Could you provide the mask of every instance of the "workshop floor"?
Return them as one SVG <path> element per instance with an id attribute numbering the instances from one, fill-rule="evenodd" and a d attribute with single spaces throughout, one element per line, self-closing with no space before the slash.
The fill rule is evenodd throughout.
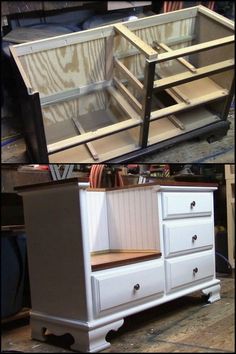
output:
<path id="1" fill-rule="evenodd" d="M 234 130 L 235 126 L 234 119 L 234 109 L 232 105 L 228 118 L 228 119 L 231 124 L 226 136 L 225 136 L 220 140 L 210 143 L 208 143 L 206 139 L 194 139 L 177 144 L 162 151 L 160 151 L 140 157 L 134 162 L 139 163 L 205 163 L 234 163 L 235 159 L 234 150 L 234 145 L 235 135 Z M 2 163 L 30 163 L 26 153 L 26 147 L 23 137 L 13 142 L 2 147 Z M 6 118 L 4 122 L 2 119 L 2 136 L 7 136 L 14 135 L 16 132 L 14 125 L 10 126 L 10 125 Z"/>
<path id="2" fill-rule="evenodd" d="M 124 325 L 116 332 L 110 332 L 106 339 L 111 343 L 111 347 L 103 351 L 105 353 L 146 352 L 195 352 L 234 353 L 235 345 L 234 339 L 235 335 L 234 304 L 234 276 L 220 274 L 217 278 L 221 279 L 221 300 L 209 305 L 204 301 L 199 292 L 193 294 L 125 318 Z M 49 336 L 48 342 L 44 343 L 30 339 L 30 327 L 27 319 L 22 322 L 7 324 L 2 329 L 2 352 L 9 351 L 60 353 L 66 353 L 73 352 L 68 349 L 72 339 L 65 336 L 61 337 Z"/>

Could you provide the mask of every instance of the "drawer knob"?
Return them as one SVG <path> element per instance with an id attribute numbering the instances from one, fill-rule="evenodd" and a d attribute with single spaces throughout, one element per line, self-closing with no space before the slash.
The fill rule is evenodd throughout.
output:
<path id="1" fill-rule="evenodd" d="M 193 269 L 193 273 L 196 274 L 198 272 L 198 268 L 197 267 Z"/>
<path id="2" fill-rule="evenodd" d="M 197 240 L 197 235 L 193 235 L 195 236 L 192 236 L 192 240 L 194 241 Z"/>
<path id="3" fill-rule="evenodd" d="M 192 201 L 190 205 L 191 206 L 191 210 L 196 204 L 196 202 L 194 201 Z"/>
<path id="4" fill-rule="evenodd" d="M 139 290 L 140 289 L 140 285 L 139 284 L 135 284 L 134 286 L 134 290 Z"/>

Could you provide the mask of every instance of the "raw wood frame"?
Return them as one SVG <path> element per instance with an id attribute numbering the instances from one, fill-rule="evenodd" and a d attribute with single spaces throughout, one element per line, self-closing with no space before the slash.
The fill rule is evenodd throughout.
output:
<path id="1" fill-rule="evenodd" d="M 186 18 L 196 17 L 199 12 L 232 30 L 233 26 L 232 22 L 200 5 L 195 7 L 166 14 L 156 15 L 146 18 L 114 25 L 110 25 L 77 33 L 70 34 L 28 43 L 11 47 L 12 56 L 17 65 L 29 95 L 35 93 L 26 76 L 18 57 L 28 54 L 65 46 L 88 41 L 98 38 L 106 38 L 106 54 L 110 65 L 106 64 L 106 79 L 102 81 L 80 87 L 57 94 L 52 94 L 45 97 L 40 97 L 40 107 L 45 107 L 52 104 L 81 96 L 94 91 L 106 88 L 127 113 L 130 119 L 100 129 L 94 132 L 88 132 L 78 136 L 47 145 L 48 155 L 102 138 L 133 127 L 140 126 L 139 147 L 144 150 L 148 144 L 148 134 L 150 122 L 178 112 L 184 111 L 208 102 L 223 99 L 228 96 L 232 98 L 233 84 L 230 90 L 220 90 L 201 98 L 189 100 L 180 93 L 177 88 L 172 86 L 199 79 L 220 72 L 233 69 L 235 62 L 231 59 L 197 69 L 182 57 L 186 55 L 229 44 L 234 42 L 234 36 L 229 36 L 219 39 L 189 46 L 185 48 L 173 50 L 164 43 L 158 43 L 161 47 L 165 46 L 166 53 L 160 54 L 131 31 L 156 25 L 156 19 L 158 15 L 158 25 L 167 23 Z M 119 55 L 113 55 L 113 39 L 117 32 L 124 37 L 138 49 L 136 53 L 141 51 L 145 57 L 145 66 L 143 84 L 120 60 Z M 155 64 L 173 59 L 177 59 L 189 70 L 187 72 L 158 80 L 154 80 L 155 70 Z M 151 110 L 152 98 L 152 90 L 163 90 L 169 89 L 181 99 L 177 104 L 154 111 Z M 143 97 L 141 105 L 119 79 L 112 78 L 112 68 L 116 68 Z M 42 161 L 48 161 L 48 157 L 44 152 Z M 229 108 L 226 103 L 224 115 Z"/>

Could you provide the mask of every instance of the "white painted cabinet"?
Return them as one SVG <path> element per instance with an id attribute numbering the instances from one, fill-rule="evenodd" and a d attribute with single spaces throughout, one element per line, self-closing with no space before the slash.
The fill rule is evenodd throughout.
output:
<path id="1" fill-rule="evenodd" d="M 32 306 L 31 317 L 32 339 L 45 340 L 45 329 L 57 335 L 69 333 L 74 337 L 73 349 L 85 352 L 97 352 L 111 345 L 104 339 L 110 330 L 117 330 L 123 323 L 124 317 L 164 303 L 199 290 L 209 295 L 208 301 L 212 302 L 220 299 L 220 281 L 216 279 L 215 271 L 214 221 L 213 192 L 217 187 L 212 184 L 200 184 L 175 182 L 167 184 L 150 184 L 125 187 L 120 189 L 103 189 L 95 190 L 79 185 L 76 179 L 17 188 L 23 199 L 26 227 Z"/>

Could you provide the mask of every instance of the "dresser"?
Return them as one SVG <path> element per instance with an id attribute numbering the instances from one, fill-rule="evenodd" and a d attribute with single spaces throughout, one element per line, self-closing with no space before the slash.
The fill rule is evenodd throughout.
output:
<path id="1" fill-rule="evenodd" d="M 18 192 L 23 198 L 28 254 L 32 306 L 31 315 L 31 334 L 33 339 L 45 340 L 47 331 L 56 335 L 71 334 L 74 340 L 71 349 L 84 352 L 98 352 L 110 346 L 105 337 L 110 330 L 116 330 L 122 326 L 125 317 L 200 290 L 209 303 L 220 300 L 220 283 L 215 274 L 214 215 L 214 192 L 217 188 L 217 184 L 182 182 L 161 182 L 107 189 L 92 189 L 85 183 L 81 183 L 75 178 L 61 181 L 18 187 Z"/>

